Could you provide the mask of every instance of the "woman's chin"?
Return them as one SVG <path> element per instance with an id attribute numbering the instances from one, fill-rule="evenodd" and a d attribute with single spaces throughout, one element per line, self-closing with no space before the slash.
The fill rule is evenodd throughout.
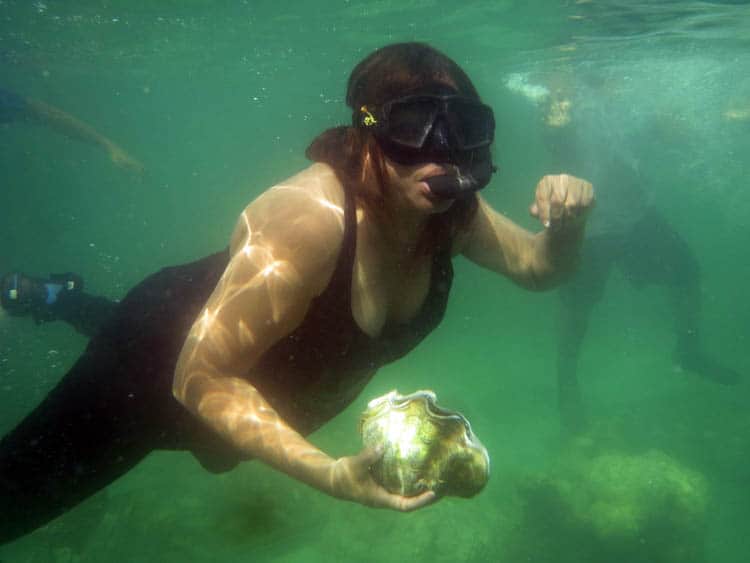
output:
<path id="1" fill-rule="evenodd" d="M 431 214 L 442 213 L 448 210 L 453 204 L 455 200 L 451 199 L 437 198 L 430 200 L 425 210 Z"/>

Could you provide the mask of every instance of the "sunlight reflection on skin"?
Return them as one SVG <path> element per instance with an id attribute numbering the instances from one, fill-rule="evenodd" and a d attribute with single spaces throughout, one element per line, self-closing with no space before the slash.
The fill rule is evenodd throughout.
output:
<path id="1" fill-rule="evenodd" d="M 344 231 L 343 191 L 331 168 L 323 165 L 314 165 L 287 181 L 265 192 L 245 209 L 232 236 L 229 264 L 189 334 L 177 363 L 173 392 L 179 401 L 247 456 L 259 459 L 291 476 L 331 495 L 375 506 L 411 511 L 435 499 L 432 492 L 410 498 L 393 495 L 375 483 L 369 472 L 375 453 L 334 459 L 313 445 L 284 420 L 247 378 L 263 353 L 302 323 L 312 300 L 324 291 L 335 268 Z M 284 373 L 271 373 L 268 377 L 284 377 Z"/>
<path id="2" fill-rule="evenodd" d="M 210 334 L 223 308 L 229 305 L 247 290 L 264 290 L 271 300 L 273 313 L 272 320 L 277 321 L 282 310 L 280 306 L 273 304 L 279 301 L 273 297 L 278 293 L 274 290 L 277 285 L 295 285 L 299 281 L 299 273 L 290 261 L 275 259 L 273 246 L 269 243 L 263 244 L 263 232 L 252 228 L 247 210 L 240 215 L 245 227 L 246 236 L 240 253 L 247 259 L 245 263 L 233 259 L 221 279 L 232 278 L 235 269 L 247 269 L 257 272 L 248 278 L 238 276 L 246 279 L 245 283 L 236 287 L 226 286 L 223 296 L 218 299 L 219 305 L 215 310 L 204 309 L 197 324 L 197 335 L 193 335 L 200 342 Z M 316 198 L 312 200 L 319 205 L 333 211 L 340 221 L 340 225 L 343 231 L 343 209 L 324 198 Z M 239 340 L 254 342 L 253 331 L 243 319 L 237 323 L 238 332 L 245 336 Z M 304 189 L 292 186 L 280 185 L 273 190 L 299 190 Z"/>
<path id="3" fill-rule="evenodd" d="M 207 304 L 197 318 L 189 334 L 176 371 L 175 394 L 185 404 L 246 452 L 256 452 L 274 465 L 290 467 L 301 460 L 318 468 L 327 476 L 332 460 L 309 443 L 285 422 L 245 377 L 260 355 L 301 321 L 314 291 L 320 289 L 307 278 L 320 265 L 335 262 L 336 249 L 327 243 L 334 234 L 344 233 L 344 209 L 327 198 L 325 187 L 331 183 L 318 171 L 299 180 L 293 178 L 266 191 L 243 211 L 232 238 L 232 257 Z"/>
<path id="4" fill-rule="evenodd" d="M 264 192 L 243 211 L 231 239 L 229 264 L 190 331 L 177 363 L 173 389 L 174 397 L 240 451 L 332 495 L 372 505 L 411 510 L 434 500 L 434 494 L 408 498 L 392 495 L 374 483 L 368 467 L 377 460 L 378 452 L 364 452 L 359 455 L 334 459 L 322 452 L 288 424 L 249 380 L 258 376 L 283 379 L 286 373 L 252 373 L 264 353 L 302 324 L 312 301 L 327 288 L 340 252 L 345 224 L 343 188 L 328 165 L 314 164 L 294 177 Z M 509 277 L 524 287 L 539 289 L 555 282 L 559 264 L 550 260 L 550 230 L 531 234 L 480 201 L 469 257 L 479 265 Z M 365 310 L 365 319 L 376 317 L 375 281 L 370 280 L 361 254 L 354 269 L 358 307 Z M 311 392 L 295 407 L 306 413 L 306 407 L 324 399 Z M 568 177 L 545 177 L 538 186 L 548 187 Z M 362 209 L 357 210 L 357 222 L 362 221 L 365 237 L 368 233 Z M 377 369 L 374 365 L 368 373 L 356 375 L 365 382 Z M 377 261 L 374 257 L 370 276 L 377 276 Z M 584 181 L 576 179 L 578 191 L 583 193 Z M 579 237 L 571 237 L 570 244 L 577 244 Z"/>

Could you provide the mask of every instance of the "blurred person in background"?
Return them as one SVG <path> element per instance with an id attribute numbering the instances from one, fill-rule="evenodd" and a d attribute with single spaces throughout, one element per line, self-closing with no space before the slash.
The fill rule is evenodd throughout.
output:
<path id="1" fill-rule="evenodd" d="M 100 133 L 90 125 L 62 110 L 39 100 L 22 96 L 9 90 L 0 87 L 0 124 L 19 122 L 42 125 L 58 132 L 71 139 L 77 140 L 101 148 L 106 152 L 113 164 L 123 169 L 139 174 L 143 172 L 143 165 L 113 141 Z"/>
<path id="2" fill-rule="evenodd" d="M 572 72 L 559 72 L 549 81 L 550 86 L 540 106 L 543 116 L 543 136 L 552 159 L 549 170 L 564 170 L 593 182 L 600 197 L 596 212 L 587 227 L 582 249 L 581 266 L 559 290 L 560 301 L 557 370 L 559 409 L 564 429 L 574 432 L 584 429 L 587 422 L 577 369 L 582 346 L 594 307 L 602 299 L 611 272 L 615 267 L 637 289 L 653 285 L 663 287 L 670 306 L 675 334 L 674 361 L 678 369 L 723 385 L 735 385 L 741 380 L 740 374 L 714 357 L 706 350 L 702 337 L 701 314 L 702 288 L 699 262 L 680 233 L 672 227 L 662 211 L 654 205 L 651 186 L 640 170 L 637 151 L 663 137 L 656 129 L 660 124 L 649 122 L 647 131 L 637 131 L 635 136 L 631 135 L 635 119 L 622 128 L 616 121 L 617 109 L 608 105 L 607 96 L 586 90 L 588 97 L 576 96 L 576 80 Z M 529 87 L 528 92 L 545 92 Z"/>

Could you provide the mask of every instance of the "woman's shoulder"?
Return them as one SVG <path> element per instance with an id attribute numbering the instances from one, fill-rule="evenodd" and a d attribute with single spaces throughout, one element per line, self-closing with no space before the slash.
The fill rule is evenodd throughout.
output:
<path id="1" fill-rule="evenodd" d="M 325 163 L 315 163 L 290 177 L 275 184 L 267 189 L 247 206 L 246 210 L 262 209 L 265 213 L 269 208 L 293 206 L 296 211 L 303 211 L 302 207 L 309 206 L 307 210 L 313 212 L 320 206 L 326 209 L 339 208 L 343 213 L 344 201 L 344 192 L 343 187 L 333 169 Z M 300 209 L 296 209 L 299 204 Z"/>
<path id="2" fill-rule="evenodd" d="M 233 253 L 251 239 L 263 239 L 277 247 L 303 249 L 322 257 L 337 251 L 343 237 L 344 225 L 344 190 L 333 169 L 328 165 L 315 163 L 296 174 L 274 185 L 266 190 L 243 210 L 234 232 L 231 245 Z"/>

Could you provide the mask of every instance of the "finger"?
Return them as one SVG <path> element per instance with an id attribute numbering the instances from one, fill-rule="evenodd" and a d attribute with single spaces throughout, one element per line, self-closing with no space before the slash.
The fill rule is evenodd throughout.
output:
<path id="1" fill-rule="evenodd" d="M 404 512 L 408 512 L 413 511 L 428 505 L 436 501 L 438 497 L 434 491 L 427 491 L 412 497 L 408 497 L 390 493 L 381 488 L 380 492 L 375 500 L 375 505 L 378 506 Z"/>
<path id="2" fill-rule="evenodd" d="M 581 198 L 581 206 L 585 208 L 590 208 L 594 203 L 595 198 L 594 193 L 594 189 L 591 183 L 587 182 L 584 182 L 583 187 Z"/>
<path id="3" fill-rule="evenodd" d="M 549 222 L 550 226 L 556 226 L 560 224 L 565 208 L 565 204 L 567 197 L 568 190 L 567 187 L 566 177 L 562 176 L 556 176 L 551 184 L 549 203 Z"/>
<path id="4" fill-rule="evenodd" d="M 435 502 L 438 498 L 437 494 L 433 491 L 427 491 L 425 492 L 413 497 L 402 497 L 400 510 L 407 512 L 413 511 L 429 505 Z"/>
<path id="5" fill-rule="evenodd" d="M 532 205 L 536 207 L 537 211 L 536 215 L 545 227 L 549 227 L 549 203 L 550 199 L 551 185 L 549 177 L 545 177 L 538 183 L 535 195 L 535 201 Z"/>
<path id="6" fill-rule="evenodd" d="M 590 183 L 582 180 L 569 188 L 565 204 L 565 211 L 566 215 L 575 218 L 587 212 L 593 201 L 593 189 Z"/>
<path id="7" fill-rule="evenodd" d="M 581 190 L 581 186 L 577 185 L 568 186 L 563 208 L 563 217 L 571 217 L 575 218 L 579 215 L 581 208 L 581 199 L 582 195 Z"/>
<path id="8" fill-rule="evenodd" d="M 357 464 L 369 468 L 380 460 L 384 454 L 384 449 L 383 445 L 377 445 L 379 446 L 363 449 L 356 457 L 355 455 Z"/>

